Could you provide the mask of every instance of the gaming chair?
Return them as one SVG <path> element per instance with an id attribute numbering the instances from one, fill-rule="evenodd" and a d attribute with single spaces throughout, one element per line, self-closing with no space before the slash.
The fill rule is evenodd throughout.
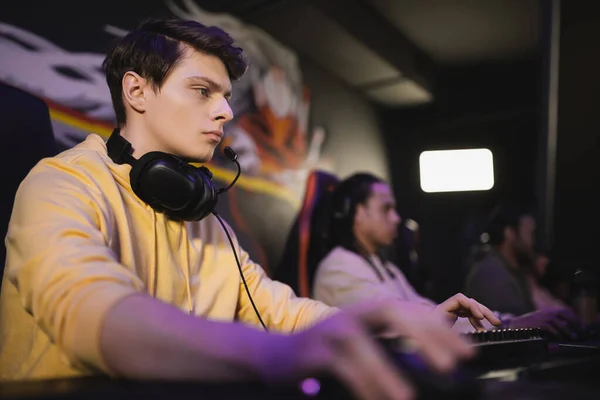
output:
<path id="1" fill-rule="evenodd" d="M 2 142 L 0 149 L 0 165 L 2 188 L 0 192 L 0 234 L 2 241 L 0 248 L 0 275 L 2 277 L 5 263 L 6 251 L 4 241 L 7 231 L 16 192 L 21 182 L 33 167 L 43 158 L 57 155 L 57 148 L 52 128 L 48 107 L 42 100 L 29 93 L 14 87 L 0 83 L 0 135 Z"/>
<path id="2" fill-rule="evenodd" d="M 312 171 L 308 177 L 304 197 L 300 211 L 290 231 L 281 260 L 273 278 L 290 286 L 299 297 L 311 297 L 313 279 L 318 262 L 326 255 L 325 243 L 330 213 L 327 194 L 334 189 L 339 180 L 335 175 L 322 171 Z"/>

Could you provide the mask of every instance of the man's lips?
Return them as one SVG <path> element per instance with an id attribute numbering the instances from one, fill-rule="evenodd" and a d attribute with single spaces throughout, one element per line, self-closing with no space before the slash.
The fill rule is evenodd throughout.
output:
<path id="1" fill-rule="evenodd" d="M 223 131 L 218 131 L 218 130 L 216 131 L 211 131 L 203 132 L 203 134 L 208 136 L 212 138 L 217 141 L 221 141 L 221 140 L 223 137 L 224 136 Z"/>

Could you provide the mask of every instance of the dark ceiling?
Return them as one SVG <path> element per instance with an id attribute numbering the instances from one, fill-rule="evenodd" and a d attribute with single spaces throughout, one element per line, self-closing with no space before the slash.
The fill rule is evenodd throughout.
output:
<path id="1" fill-rule="evenodd" d="M 540 34 L 540 0 L 243 0 L 198 1 L 206 10 L 229 12 L 266 31 L 283 43 L 317 64 L 379 104 L 392 107 L 407 107 L 431 102 L 435 97 L 436 77 L 442 69 L 464 67 L 495 62 L 505 63 L 529 57 L 536 52 Z"/>

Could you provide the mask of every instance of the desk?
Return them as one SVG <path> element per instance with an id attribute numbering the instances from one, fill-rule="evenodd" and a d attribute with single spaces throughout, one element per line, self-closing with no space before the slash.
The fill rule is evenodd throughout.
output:
<path id="1" fill-rule="evenodd" d="M 78 378 L 73 379 L 31 382 L 7 383 L 0 384 L 0 397 L 4 400 L 72 400 L 76 399 L 103 400 L 126 400 L 140 398 L 147 400 L 221 400 L 239 400 L 271 399 L 276 400 L 341 399 L 342 397 L 319 395 L 315 397 L 309 397 L 294 389 L 278 389 L 252 384 L 209 385 L 201 384 L 171 383 L 166 384 L 116 381 L 108 378 Z M 600 387 L 578 382 L 540 382 L 522 381 L 506 382 L 491 380 L 485 383 L 482 398 L 490 400 L 570 400 L 596 400 L 600 398 Z"/>
<path id="2" fill-rule="evenodd" d="M 492 400 L 598 400 L 600 397 L 600 388 L 596 386 L 592 386 L 584 384 L 571 382 L 538 382 L 518 381 L 512 382 L 490 381 L 484 385 L 483 399 Z"/>
<path id="3" fill-rule="evenodd" d="M 484 378 L 483 393 L 482 398 L 492 400 L 499 399 L 529 400 L 546 399 L 550 400 L 575 399 L 600 399 L 600 349 L 596 348 L 572 347 L 564 347 L 556 343 L 551 343 L 548 347 L 548 355 L 529 363 L 525 362 L 512 368 L 508 368 L 503 371 L 490 369 L 487 374 L 488 378 Z"/>
<path id="4" fill-rule="evenodd" d="M 147 400 L 161 399 L 170 400 L 223 400 L 238 399 L 243 400 L 266 399 L 304 400 L 313 399 L 338 399 L 347 398 L 338 390 L 331 391 L 326 388 L 333 384 L 323 381 L 323 390 L 317 395 L 313 397 L 303 394 L 298 387 L 275 388 L 257 383 L 237 384 L 166 383 L 156 382 L 138 382 L 115 380 L 105 377 L 82 378 L 40 381 L 0 383 L 0 399 L 5 400 L 60 400 L 64 399 L 117 400 L 126 400 L 136 398 Z M 519 399 L 528 400 L 547 399 L 551 400 L 600 399 L 600 353 L 587 351 L 583 349 L 567 349 L 557 347 L 550 351 L 548 359 L 520 367 L 513 373 L 511 381 L 505 381 L 498 376 L 490 379 L 482 379 L 483 385 L 482 398 L 492 400 Z"/>
<path id="5" fill-rule="evenodd" d="M 47 400 L 78 399 L 101 400 L 126 400 L 136 398 L 142 398 L 146 400 L 218 400 L 243 399 L 247 400 L 264 399 L 284 399 L 297 400 L 309 398 L 298 389 L 294 388 L 275 388 L 256 383 L 238 384 L 214 384 L 170 382 L 148 382 L 117 380 L 100 376 L 95 377 L 17 382 L 4 382 L 0 384 L 0 399 L 5 400 L 31 400 L 42 399 Z"/>

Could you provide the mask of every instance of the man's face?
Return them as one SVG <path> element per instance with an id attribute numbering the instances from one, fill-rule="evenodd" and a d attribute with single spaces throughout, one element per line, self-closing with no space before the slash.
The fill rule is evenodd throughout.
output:
<path id="1" fill-rule="evenodd" d="M 225 66 L 219 58 L 194 51 L 190 49 L 185 52 L 183 57 L 173 69 L 161 88 L 149 94 L 146 98 L 144 114 L 146 131 L 154 149 L 170 153 L 185 159 L 200 162 L 208 162 L 212 157 L 215 149 L 222 139 L 224 124 L 234 117 L 228 102 L 231 92 L 231 82 Z"/>
<path id="2" fill-rule="evenodd" d="M 518 228 L 513 237 L 512 243 L 514 251 L 521 263 L 533 263 L 535 250 L 535 232 L 536 226 L 535 219 L 530 215 L 525 215 L 520 218 Z"/>
<path id="3" fill-rule="evenodd" d="M 518 235 L 524 247 L 529 251 L 534 252 L 535 245 L 535 241 L 536 223 L 534 218 L 530 215 L 525 215 L 520 218 L 519 225 L 519 230 Z"/>
<path id="4" fill-rule="evenodd" d="M 397 234 L 398 225 L 401 220 L 396 211 L 396 205 L 394 197 L 388 185 L 384 183 L 374 183 L 371 188 L 371 195 L 367 200 L 365 204 L 358 205 L 355 218 L 355 228 L 360 231 L 373 242 L 376 246 L 390 246 Z"/>
<path id="5" fill-rule="evenodd" d="M 542 277 L 546 275 L 546 272 L 550 261 L 548 257 L 544 255 L 539 255 L 536 257 L 534 273 L 539 277 Z"/>

